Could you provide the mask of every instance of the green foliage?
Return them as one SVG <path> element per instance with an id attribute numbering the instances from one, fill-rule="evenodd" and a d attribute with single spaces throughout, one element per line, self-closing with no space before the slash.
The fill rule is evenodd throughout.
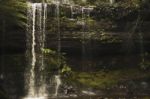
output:
<path id="1" fill-rule="evenodd" d="M 41 49 L 44 54 L 45 54 L 46 58 L 46 60 L 45 60 L 47 64 L 46 69 L 45 68 L 46 72 L 50 73 L 54 71 L 62 71 L 59 73 L 63 73 L 62 74 L 71 72 L 71 68 L 66 64 L 66 60 L 64 56 L 64 53 L 60 53 L 59 55 L 56 51 L 46 48 L 42 48 L 44 49 Z"/>
<path id="2" fill-rule="evenodd" d="M 7 25 L 17 25 L 22 26 L 26 25 L 26 20 L 25 22 L 26 18 L 26 6 L 27 8 L 26 3 L 26 1 L 24 0 L 1 0 L 0 3 L 0 21 L 5 20 L 7 23 Z"/>
<path id="3" fill-rule="evenodd" d="M 61 73 L 64 73 L 71 72 L 71 68 L 69 66 L 65 65 L 64 65 L 61 71 Z"/>
<path id="4" fill-rule="evenodd" d="M 47 64 L 46 69 L 45 67 L 46 72 L 49 72 L 50 73 L 56 70 L 58 71 L 60 67 L 59 67 L 62 62 L 64 57 L 60 55 L 59 57 L 58 54 L 54 51 L 50 49 L 43 49 L 43 53 L 45 54 L 46 58 L 46 60 L 45 60 Z"/>
<path id="5" fill-rule="evenodd" d="M 110 1 L 109 0 L 74 0 L 74 1 L 76 4 L 80 4 L 80 5 L 97 5 L 97 6 L 100 6 L 100 5 L 110 5 Z M 139 6 L 141 2 L 141 0 L 118 0 L 115 2 L 115 4 L 112 5 L 112 6 L 121 5 L 125 7 L 125 6 Z M 84 1 L 86 1 L 85 3 Z M 146 1 L 146 0 L 145 1 Z M 148 1 L 148 0 L 147 0 Z"/>
<path id="6" fill-rule="evenodd" d="M 87 3 L 83 1 L 87 1 L 85 0 L 73 0 L 75 4 L 84 5 Z"/>
<path id="7" fill-rule="evenodd" d="M 150 96 L 144 96 L 143 99 L 150 99 Z"/>
<path id="8" fill-rule="evenodd" d="M 52 55 L 56 54 L 56 52 L 50 49 L 47 49 L 43 48 L 41 49 L 42 53 L 47 54 L 52 54 Z"/>
<path id="9" fill-rule="evenodd" d="M 110 43 L 121 42 L 121 40 L 118 35 L 114 35 L 110 33 L 110 35 L 108 32 L 108 34 L 104 32 L 103 31 L 100 35 L 99 39 L 103 42 L 106 43 Z"/>
<path id="10" fill-rule="evenodd" d="M 139 70 L 135 68 L 133 69 L 121 69 L 112 71 L 104 72 L 105 71 L 94 72 L 88 73 L 90 72 L 78 72 L 74 73 L 74 77 L 72 78 L 76 79 L 77 82 L 82 84 L 83 86 L 95 88 L 103 88 L 101 89 L 105 88 L 104 89 L 108 87 L 112 87 L 114 85 L 120 83 L 118 82 L 126 81 L 134 79 L 139 79 L 146 78 L 150 76 L 150 73 L 144 73 Z"/>

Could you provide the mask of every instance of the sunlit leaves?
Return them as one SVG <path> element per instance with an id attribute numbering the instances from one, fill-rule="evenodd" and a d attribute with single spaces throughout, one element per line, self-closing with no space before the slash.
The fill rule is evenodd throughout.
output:
<path id="1" fill-rule="evenodd" d="M 42 48 L 41 47 L 41 51 L 45 54 L 56 54 L 56 52 L 50 49 Z"/>
<path id="2" fill-rule="evenodd" d="M 65 65 L 62 69 L 61 71 L 62 73 L 71 72 L 71 68 L 69 66 Z"/>

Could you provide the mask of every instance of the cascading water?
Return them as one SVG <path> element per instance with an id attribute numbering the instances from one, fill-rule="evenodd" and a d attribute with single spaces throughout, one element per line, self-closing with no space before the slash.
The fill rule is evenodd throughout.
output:
<path id="1" fill-rule="evenodd" d="M 60 86 L 62 82 L 61 83 L 60 75 L 55 75 L 56 86 L 55 91 L 55 92 L 54 96 L 58 96 L 59 86 Z"/>
<path id="2" fill-rule="evenodd" d="M 40 50 L 45 48 L 45 40 L 46 26 L 47 12 L 47 4 L 45 3 L 43 3 L 43 19 L 41 16 L 40 21 L 42 18 L 42 22 L 40 23 L 44 26 L 40 29 L 42 30 L 40 34 L 41 36 L 42 34 L 41 39 L 40 43 L 41 42 Z M 41 96 L 42 95 L 44 95 L 45 94 L 46 96 L 45 92 L 46 94 L 46 89 L 45 78 L 43 74 L 40 74 L 40 80 L 41 86 L 39 90 L 40 94 L 42 92 Z M 44 56 L 42 51 L 41 53 L 41 57 L 39 59 L 39 63 L 41 59 L 41 61 L 40 66 L 41 64 L 40 69 L 41 72 L 44 71 L 45 66 L 44 61 Z M 42 15 L 42 10 L 40 10 L 40 11 Z"/>
<path id="3" fill-rule="evenodd" d="M 24 99 L 46 99 L 47 94 L 46 90 L 46 78 L 43 72 L 44 72 L 45 66 L 44 57 L 43 53 L 41 49 L 44 49 L 45 47 L 45 36 L 46 28 L 47 10 L 47 4 L 45 3 L 29 3 L 28 16 L 28 22 L 29 28 L 28 26 L 27 45 L 27 50 L 29 58 L 28 57 L 30 67 L 29 70 L 30 72 L 26 73 L 28 74 L 26 78 L 26 79 L 28 82 L 27 87 L 28 85 L 28 90 L 27 97 Z M 61 66 L 61 40 L 60 21 L 60 7 L 61 1 L 57 0 L 52 2 L 52 3 L 56 5 L 56 11 L 57 29 L 57 36 L 58 44 L 57 48 L 58 58 L 58 68 Z M 85 18 L 86 18 L 84 10 L 85 10 L 85 7 L 82 7 L 81 11 L 82 15 L 81 26 L 82 24 L 82 56 L 85 57 Z M 59 95 L 59 88 L 62 82 L 61 83 L 61 78 L 58 70 L 58 74 L 54 75 L 56 87 L 55 85 L 55 91 L 54 95 L 55 97 Z M 71 18 L 73 18 L 73 5 L 70 5 L 71 11 Z M 67 1 L 63 1 L 64 3 L 61 4 L 63 4 L 69 2 Z"/>
<path id="4" fill-rule="evenodd" d="M 57 24 L 57 30 L 58 34 L 57 32 L 58 44 L 57 50 L 58 56 L 58 69 L 60 67 L 61 63 L 60 52 L 61 54 L 61 39 L 60 26 L 60 1 L 57 1 L 56 4 L 56 10 Z M 58 75 L 55 75 L 56 86 L 55 87 L 55 92 L 54 96 L 58 96 L 59 87 L 61 83 L 60 75 L 59 74 L 59 69 L 58 71 Z"/>
<path id="5" fill-rule="evenodd" d="M 57 5 L 57 3 L 62 4 L 72 4 L 74 2 L 71 0 L 48 0 L 49 2 Z"/>
<path id="6" fill-rule="evenodd" d="M 115 1 L 116 0 L 109 0 L 110 4 L 113 4 Z"/>
<path id="7" fill-rule="evenodd" d="M 92 7 L 81 7 L 81 12 L 82 16 L 81 14 L 82 20 L 81 19 L 82 31 L 82 62 L 83 60 L 82 65 L 82 70 L 85 70 L 85 66 L 83 65 L 85 65 L 84 60 L 86 60 L 89 55 L 89 53 L 87 53 L 87 51 L 86 46 L 87 48 L 86 41 L 86 37 L 88 36 L 89 28 L 86 20 L 90 17 L 90 14 L 93 9 Z"/>
<path id="8" fill-rule="evenodd" d="M 60 67 L 60 59 L 61 45 L 61 39 L 60 26 L 60 4 L 59 0 L 56 4 L 56 10 L 57 24 L 57 28 L 58 36 L 57 34 L 58 42 L 58 46 L 57 50 L 58 54 L 58 64 L 59 66 L 57 67 Z"/>
<path id="9" fill-rule="evenodd" d="M 73 7 L 74 6 L 70 5 L 71 15 L 71 19 L 73 19 Z"/>
<path id="10" fill-rule="evenodd" d="M 87 1 L 88 0 L 83 0 L 81 1 L 85 3 Z"/>
<path id="11" fill-rule="evenodd" d="M 35 76 L 34 71 L 36 60 L 35 47 L 36 44 L 35 39 L 35 20 L 36 8 L 36 4 L 34 4 L 31 6 L 32 8 L 31 7 L 32 11 L 32 15 L 31 13 L 32 19 L 32 50 L 31 48 L 32 52 L 31 51 L 32 55 L 32 60 L 31 67 L 32 65 L 31 69 L 30 74 L 31 72 L 30 77 L 29 89 L 29 93 L 27 93 L 34 96 L 35 92 L 35 84 L 34 86 Z"/>
<path id="12" fill-rule="evenodd" d="M 89 23 L 90 23 L 90 22 L 89 18 L 90 19 L 91 12 L 93 9 L 93 7 L 88 7 L 87 9 L 86 7 L 87 13 L 86 24 L 88 24 L 87 27 L 88 33 L 87 38 L 88 36 L 87 50 L 87 52 L 88 56 L 87 56 L 89 63 L 87 64 L 88 66 L 87 65 L 87 70 L 91 70 L 92 68 L 92 63 L 91 62 L 93 53 L 91 52 L 93 52 L 92 49 L 93 48 L 92 45 L 92 38 L 91 33 L 90 29 L 91 31 Z"/>
<path id="13" fill-rule="evenodd" d="M 28 89 L 27 97 L 24 99 L 47 99 L 45 98 L 41 98 L 44 97 L 48 94 L 46 94 L 46 88 L 45 79 L 43 73 L 45 67 L 44 64 L 44 57 L 43 53 L 41 49 L 44 49 L 45 45 L 44 46 L 45 38 L 46 19 L 47 13 L 46 15 L 47 9 L 47 4 L 45 3 L 28 3 L 28 25 L 29 25 L 28 29 L 27 38 L 27 54 L 31 57 L 28 57 L 29 63 L 28 65 L 31 65 L 30 70 L 31 71 L 26 73 L 28 74 L 27 76 L 29 77 L 26 77 Z"/>
<path id="14" fill-rule="evenodd" d="M 85 18 L 84 11 L 84 7 L 81 8 L 82 19 L 81 22 L 82 20 L 81 26 L 82 24 L 82 61 L 86 60 L 85 59 L 86 52 L 85 51 Z M 82 70 L 84 70 L 84 61 L 82 64 Z"/>

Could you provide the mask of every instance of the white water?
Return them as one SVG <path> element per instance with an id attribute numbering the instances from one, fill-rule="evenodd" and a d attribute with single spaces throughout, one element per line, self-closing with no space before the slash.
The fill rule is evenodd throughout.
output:
<path id="1" fill-rule="evenodd" d="M 44 75 L 41 74 L 41 71 L 43 71 L 45 67 L 44 60 L 44 56 L 42 52 L 39 52 L 39 49 L 43 49 L 45 46 L 45 36 L 47 13 L 47 4 L 43 3 L 29 3 L 29 9 L 28 17 L 30 26 L 28 30 L 29 32 L 30 37 L 32 37 L 31 40 L 29 39 L 30 42 L 27 43 L 31 43 L 31 51 L 32 56 L 31 63 L 30 75 L 28 85 L 28 92 L 27 97 L 23 98 L 26 99 L 46 99 L 47 94 L 46 89 L 45 79 Z M 61 45 L 61 41 L 60 24 L 60 2 L 57 0 L 55 1 L 56 7 L 56 14 L 58 29 L 57 27 L 58 43 L 58 49 L 57 47 L 58 55 L 58 67 L 60 67 L 60 59 Z M 56 83 L 54 96 L 58 96 L 58 92 L 60 84 L 61 84 L 61 80 L 59 75 L 56 75 L 55 78 L 55 83 Z M 30 28 L 31 27 L 33 28 Z M 30 47 L 29 48 L 30 50 Z"/>
<path id="2" fill-rule="evenodd" d="M 26 99 L 47 99 L 44 97 L 25 97 L 27 98 L 23 98 Z"/>
<path id="3" fill-rule="evenodd" d="M 84 1 L 84 3 L 88 1 L 86 0 L 82 0 L 83 3 Z"/>
<path id="4" fill-rule="evenodd" d="M 61 49 L 61 37 L 60 24 L 60 2 L 56 4 L 56 10 L 57 24 L 57 31 L 58 45 L 57 49 L 58 57 L 58 61 L 57 59 L 58 63 L 58 67 L 60 67 L 61 63 L 61 57 L 60 59 Z"/>
<path id="5" fill-rule="evenodd" d="M 29 93 L 27 94 L 34 96 L 35 94 L 35 85 L 33 84 L 35 84 L 34 80 L 35 82 L 35 75 L 34 71 L 36 60 L 35 46 L 36 45 L 35 38 L 35 18 L 36 14 L 35 16 L 36 12 L 36 4 L 33 4 L 32 7 L 32 64 L 31 65 L 32 67 L 30 72 L 31 72 L 30 80 L 29 87 Z"/>
<path id="6" fill-rule="evenodd" d="M 44 56 L 41 50 L 41 49 L 45 47 L 44 43 L 45 41 L 45 31 L 46 25 L 47 8 L 47 4 L 43 3 L 28 3 L 28 21 L 29 27 L 28 32 L 29 32 L 27 37 L 29 45 L 27 50 L 31 50 L 32 51 L 27 54 L 30 54 L 31 52 L 31 66 L 29 74 L 30 74 L 29 77 L 24 77 L 29 80 L 27 80 L 28 90 L 27 97 L 23 98 L 26 99 L 46 99 L 47 94 L 46 91 L 46 86 L 44 76 L 41 72 L 43 71 L 45 67 L 44 64 Z M 30 66 L 30 63 L 29 64 Z"/>
<path id="7" fill-rule="evenodd" d="M 55 4 L 57 4 L 59 2 L 61 4 L 73 4 L 74 3 L 73 0 L 48 0 L 48 2 Z"/>
<path id="8" fill-rule="evenodd" d="M 28 14 L 29 14 L 28 17 L 30 21 L 29 22 L 30 26 L 28 30 L 30 35 L 29 36 L 30 46 L 28 50 L 30 50 L 31 56 L 32 56 L 30 66 L 31 64 L 30 75 L 28 85 L 28 92 L 27 97 L 23 98 L 26 99 L 46 99 L 47 95 L 46 86 L 47 86 L 45 82 L 45 77 L 41 72 L 45 69 L 44 56 L 42 52 L 39 50 L 45 48 L 45 36 L 46 28 L 47 10 L 47 4 L 45 3 L 29 3 L 29 9 L 27 10 L 30 10 Z M 60 4 L 62 4 L 59 0 L 55 0 L 54 3 L 56 5 L 56 9 L 57 27 L 57 34 L 58 44 L 57 48 L 58 56 L 58 67 L 60 67 L 61 63 L 61 59 L 60 55 L 61 53 L 61 39 L 60 20 Z M 91 9 L 89 8 L 82 7 L 82 18 L 81 23 L 83 30 L 82 38 L 83 40 L 82 45 L 83 57 L 85 53 L 85 44 L 84 46 L 85 40 L 85 24 L 86 26 L 85 18 L 88 16 L 90 16 L 90 14 L 89 14 Z M 61 79 L 59 73 L 57 74 L 59 75 L 55 75 L 55 83 L 56 83 L 54 96 L 56 96 L 56 97 L 60 94 L 58 93 L 60 88 L 59 88 L 62 82 L 61 83 Z M 73 19 L 73 5 L 70 5 L 71 11 L 71 16 Z M 89 10 L 89 12 L 87 16 L 86 15 L 84 11 L 85 10 Z M 68 1 L 64 1 L 62 2 L 66 2 Z"/>
<path id="9" fill-rule="evenodd" d="M 57 2 L 56 5 L 56 10 L 57 24 L 57 30 L 58 34 L 57 32 L 58 36 L 57 35 L 58 39 L 58 49 L 57 47 L 58 53 L 58 64 L 59 62 L 60 64 L 59 59 L 61 48 L 61 39 L 60 26 L 60 2 Z M 59 67 L 59 66 L 58 65 L 58 67 Z"/>
<path id="10" fill-rule="evenodd" d="M 80 23 L 82 27 L 82 59 L 83 61 L 82 66 L 82 70 L 85 70 L 85 66 L 83 65 L 85 65 L 84 61 L 87 57 L 88 55 L 86 47 L 87 47 L 86 41 L 86 37 L 88 37 L 87 31 L 89 31 L 88 20 L 90 18 L 90 14 L 93 9 L 93 7 L 81 7 L 81 11 L 82 17 L 81 23 Z"/>
<path id="11" fill-rule="evenodd" d="M 74 6 L 70 5 L 71 13 L 71 19 L 73 19 L 73 13 L 74 15 L 73 11 L 73 7 Z"/>
<path id="12" fill-rule="evenodd" d="M 85 20 L 85 16 L 84 9 L 86 8 L 82 7 L 81 10 L 82 14 L 81 12 L 82 16 L 82 22 L 81 20 L 82 24 L 81 23 L 82 27 L 82 63 L 83 61 L 82 66 L 82 70 L 84 70 L 84 66 L 85 68 L 84 63 L 86 53 L 85 48 L 85 24 L 86 26 Z"/>
<path id="13" fill-rule="evenodd" d="M 60 2 L 57 2 L 56 5 L 56 11 L 57 23 L 58 29 L 57 27 L 58 33 L 57 32 L 58 36 L 58 46 L 57 50 L 58 54 L 58 67 L 60 67 L 61 63 L 61 57 L 60 59 L 61 49 L 61 38 L 60 25 Z M 55 92 L 54 96 L 58 96 L 59 87 L 61 84 L 61 82 L 60 75 L 55 75 L 55 81 L 56 83 Z"/>
<path id="14" fill-rule="evenodd" d="M 113 4 L 115 1 L 116 0 L 109 0 L 110 4 Z"/>
<path id="15" fill-rule="evenodd" d="M 45 40 L 46 26 L 47 12 L 47 4 L 45 3 L 43 3 L 43 7 L 44 5 L 43 10 L 43 19 L 41 15 L 41 19 L 40 19 L 42 23 L 39 24 L 43 25 L 43 28 L 40 29 L 41 33 L 39 34 L 42 35 L 41 38 L 41 44 L 40 49 L 44 49 L 45 47 Z M 43 74 L 40 75 L 40 79 L 41 87 L 39 88 L 39 92 L 40 96 L 47 96 L 46 92 L 47 94 L 46 89 L 45 78 Z M 42 54 L 40 60 L 41 60 L 41 64 L 40 71 L 43 71 L 45 67 L 44 61 L 44 57 L 43 52 L 40 53 Z M 41 10 L 40 11 L 42 16 L 42 3 L 41 5 Z"/>
<path id="16" fill-rule="evenodd" d="M 61 83 L 60 75 L 55 75 L 55 79 L 56 83 L 55 92 L 54 96 L 58 96 L 58 91 L 60 86 L 62 82 Z"/>

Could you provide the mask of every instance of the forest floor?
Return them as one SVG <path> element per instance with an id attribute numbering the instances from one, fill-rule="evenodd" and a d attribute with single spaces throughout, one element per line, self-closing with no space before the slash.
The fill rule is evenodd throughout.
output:
<path id="1" fill-rule="evenodd" d="M 133 69 L 127 68 L 129 69 L 123 69 L 113 70 L 103 71 L 103 70 L 96 72 L 75 72 L 73 78 L 74 79 L 76 80 L 81 84 L 88 87 L 96 88 L 100 88 L 104 89 L 102 88 L 112 87 L 112 86 L 117 84 L 119 83 L 131 81 L 141 80 L 141 82 L 145 80 L 145 79 L 149 79 L 150 75 L 150 72 L 148 71 L 141 71 L 140 69 L 136 69 L 132 68 Z"/>

